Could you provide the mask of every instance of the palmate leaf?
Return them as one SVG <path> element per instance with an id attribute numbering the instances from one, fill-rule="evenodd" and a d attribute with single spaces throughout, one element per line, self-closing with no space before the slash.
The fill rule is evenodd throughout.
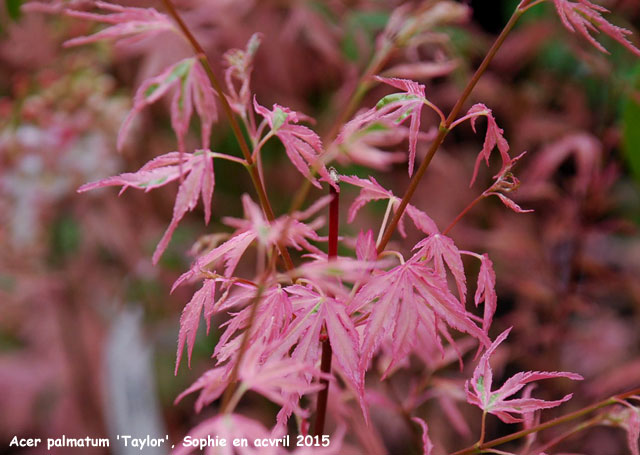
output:
<path id="1" fill-rule="evenodd" d="M 179 178 L 182 173 L 189 173 L 180 185 L 174 206 L 172 220 L 156 248 L 153 257 L 153 263 L 156 264 L 166 249 L 178 224 L 187 212 L 194 209 L 201 194 L 205 208 L 205 222 L 209 222 L 211 214 L 211 203 L 215 182 L 213 166 L 213 153 L 208 150 L 200 150 L 190 154 L 185 154 L 182 158 L 178 152 L 172 152 L 156 158 L 145 164 L 138 172 L 122 174 L 86 184 L 79 188 L 78 193 L 107 186 L 122 186 L 121 194 L 127 187 L 133 187 L 147 191 L 164 185 Z"/>
<path id="2" fill-rule="evenodd" d="M 186 152 L 185 139 L 194 107 L 201 119 L 202 148 L 208 149 L 210 145 L 211 126 L 218 116 L 212 87 L 200 63 L 195 56 L 177 62 L 166 69 L 160 74 L 145 81 L 135 94 L 133 109 L 125 119 L 118 135 L 118 149 L 122 149 L 128 131 L 134 118 L 142 109 L 158 100 L 171 90 L 175 89 L 171 104 L 171 123 L 178 140 L 178 149 L 181 154 Z M 111 26 L 93 35 L 75 38 L 65 42 L 65 46 L 73 46 L 85 44 L 105 39 L 120 39 L 122 44 L 131 43 L 159 32 L 168 30 L 177 31 L 169 18 L 152 8 L 134 8 L 98 1 L 95 6 L 113 13 L 104 15 L 72 10 L 65 11 L 68 15 L 82 19 L 107 23 Z"/>
<path id="3" fill-rule="evenodd" d="M 378 102 L 376 109 L 385 113 L 381 118 L 392 119 L 398 124 L 404 122 L 405 118 L 410 118 L 409 137 L 409 155 L 408 170 L 409 176 L 412 176 L 415 163 L 417 145 L 422 109 L 425 104 L 425 86 L 416 82 L 407 79 L 391 78 L 387 78 L 376 76 L 377 80 L 398 89 L 404 92 L 388 95 Z"/>
<path id="4" fill-rule="evenodd" d="M 365 416 L 367 416 L 364 400 L 364 377 L 358 373 L 359 357 L 359 336 L 344 304 L 329 296 L 322 295 L 309 287 L 298 285 L 286 287 L 297 317 L 278 341 L 274 353 L 285 353 L 295 346 L 292 353 L 292 358 L 308 364 L 315 364 L 320 358 L 320 345 L 319 341 L 323 326 L 326 326 L 328 338 L 335 358 L 346 379 L 357 393 Z"/>
<path id="5" fill-rule="evenodd" d="M 484 142 L 483 147 L 476 160 L 470 186 L 474 183 L 478 173 L 480 163 L 483 159 L 488 166 L 491 153 L 496 146 L 501 154 L 502 162 L 502 167 L 500 173 L 511 163 L 511 159 L 508 153 L 510 147 L 503 135 L 504 131 L 499 128 L 491 110 L 483 104 L 479 103 L 471 107 L 465 117 L 470 119 L 473 131 L 476 132 L 476 121 L 479 116 L 485 116 L 487 119 L 487 129 Z"/>
<path id="6" fill-rule="evenodd" d="M 200 256 L 191 267 L 189 271 L 185 272 L 173 285 L 173 289 L 207 269 L 220 270 L 225 277 L 230 278 L 244 253 L 255 240 L 267 248 L 274 246 L 285 246 L 317 254 L 322 254 L 320 250 L 312 244 L 309 240 L 317 241 L 321 240 L 315 230 L 323 225 L 321 217 L 306 224 L 295 218 L 312 214 L 308 211 L 293 214 L 293 219 L 288 216 L 282 216 L 271 222 L 265 219 L 259 206 L 252 201 L 248 195 L 243 195 L 242 199 L 246 217 L 242 219 L 227 217 L 223 219 L 225 223 L 238 229 L 230 239 L 212 250 Z M 323 203 L 329 202 L 327 198 Z M 221 262 L 224 267 L 219 267 Z"/>
<path id="7" fill-rule="evenodd" d="M 497 307 L 497 295 L 495 290 L 496 278 L 492 262 L 487 254 L 481 255 L 481 267 L 478 275 L 477 286 L 474 298 L 476 308 L 480 302 L 484 302 L 483 330 L 488 331 Z"/>
<path id="8" fill-rule="evenodd" d="M 296 124 L 300 121 L 308 118 L 304 115 L 274 103 L 271 111 L 257 103 L 254 96 L 254 110 L 266 119 L 272 131 L 281 141 L 290 160 L 299 172 L 305 176 L 311 183 L 320 188 L 321 186 L 317 179 L 312 175 L 312 171 L 317 172 L 321 179 L 335 187 L 338 192 L 339 188 L 331 177 L 325 165 L 321 160 L 321 155 L 323 151 L 320 137 L 312 130 L 305 126 Z"/>
<path id="9" fill-rule="evenodd" d="M 264 396 L 271 401 L 278 404 L 283 408 L 291 411 L 304 418 L 308 417 L 308 413 L 299 406 L 299 398 L 303 395 L 316 392 L 324 387 L 314 379 L 320 377 L 330 379 L 312 365 L 290 357 L 288 353 L 274 352 L 266 336 L 257 333 L 248 346 L 237 372 L 241 390 L 252 390 Z M 200 394 L 196 402 L 196 408 L 198 412 L 205 406 L 219 398 L 231 379 L 231 371 L 238 359 L 237 349 L 231 361 L 222 366 L 216 367 L 206 372 L 191 386 L 177 397 L 176 401 L 181 400 L 186 395 L 200 390 Z M 281 425 L 285 424 L 291 412 L 284 412 L 281 417 Z"/>
<path id="10" fill-rule="evenodd" d="M 190 301 L 184 308 L 180 318 L 180 327 L 178 339 L 177 357 L 174 375 L 177 373 L 184 348 L 186 342 L 188 357 L 188 364 L 190 368 L 191 358 L 201 315 L 203 309 L 208 334 L 210 329 L 210 320 L 215 311 L 215 303 L 216 281 L 211 279 L 204 281 L 202 288 L 195 293 Z"/>
<path id="11" fill-rule="evenodd" d="M 636 55 L 640 57 L 640 50 L 626 38 L 633 33 L 629 30 L 616 26 L 608 22 L 602 15 L 602 13 L 608 13 L 609 10 L 588 0 L 579 0 L 575 1 L 565 0 L 553 0 L 558 13 L 565 27 L 572 32 L 577 32 L 590 42 L 594 47 L 603 52 L 608 54 L 607 49 L 594 38 L 591 33 L 602 32 L 621 44 Z"/>
<path id="12" fill-rule="evenodd" d="M 258 337 L 262 337 L 269 343 L 279 339 L 288 328 L 293 318 L 293 307 L 288 294 L 279 284 L 268 288 L 263 293 L 253 321 L 250 343 L 254 342 Z M 214 356 L 218 358 L 218 362 L 225 362 L 229 350 L 227 345 L 239 331 L 246 329 L 251 318 L 252 306 L 248 305 L 236 314 L 232 314 L 232 318 L 219 327 L 226 327 L 217 344 L 214 351 Z M 256 292 L 255 288 L 239 284 L 235 293 L 227 299 L 225 308 L 242 305 L 246 305 L 252 302 Z"/>
<path id="13" fill-rule="evenodd" d="M 466 292 L 466 278 L 460 252 L 451 238 L 439 233 L 435 233 L 427 237 L 414 246 L 414 250 L 418 249 L 416 255 L 427 261 L 433 261 L 435 270 L 443 280 L 446 280 L 445 262 L 455 279 L 461 302 L 465 302 Z"/>
<path id="14" fill-rule="evenodd" d="M 358 115 L 345 125 L 337 139 L 338 144 L 344 143 L 351 136 L 362 130 L 377 124 L 384 124 L 398 125 L 410 118 L 409 135 L 409 149 L 408 172 L 411 177 L 414 168 L 422 108 L 428 103 L 425 97 L 425 86 L 416 82 L 407 79 L 387 78 L 376 76 L 377 80 L 398 89 L 403 90 L 402 92 L 390 94 L 382 98 L 375 107 Z"/>
<path id="15" fill-rule="evenodd" d="M 174 90 L 171 106 L 171 123 L 178 139 L 179 150 L 182 154 L 186 151 L 185 140 L 194 106 L 201 120 L 201 139 L 203 148 L 209 148 L 212 124 L 217 118 L 217 111 L 213 90 L 205 73 L 200 63 L 194 56 L 177 62 L 166 69 L 160 74 L 145 81 L 138 89 L 135 95 L 133 108 L 123 123 L 118 136 L 118 149 L 122 149 L 127 134 L 135 116 L 145 108 L 158 100 L 170 91 Z"/>
<path id="16" fill-rule="evenodd" d="M 388 171 L 394 163 L 402 162 L 406 159 L 404 152 L 391 152 L 383 150 L 384 147 L 394 146 L 407 138 L 409 134 L 409 129 L 403 126 L 399 126 L 390 121 L 385 122 L 379 121 L 359 130 L 357 125 L 349 124 L 350 130 L 343 129 L 342 134 L 345 142 L 338 144 L 334 143 L 336 159 L 340 164 L 346 165 L 352 163 L 363 165 L 381 171 Z"/>
<path id="17" fill-rule="evenodd" d="M 582 376 L 568 372 L 542 372 L 538 371 L 520 372 L 510 378 L 497 390 L 492 390 L 493 382 L 493 372 L 489 363 L 490 358 L 497 348 L 506 338 L 512 329 L 508 328 L 496 339 L 482 356 L 475 370 L 471 381 L 467 381 L 465 386 L 468 402 L 477 406 L 485 412 L 496 415 L 499 419 L 506 423 L 515 423 L 523 421 L 524 417 L 516 417 L 512 414 L 524 415 L 539 410 L 558 406 L 571 398 L 573 394 L 568 394 L 559 400 L 547 401 L 524 396 L 518 399 L 506 399 L 524 388 L 527 384 L 541 379 L 560 378 L 567 378 L 573 380 L 583 380 Z"/>
<path id="18" fill-rule="evenodd" d="M 392 333 L 392 360 L 385 374 L 389 372 L 396 363 L 404 359 L 415 345 L 418 337 L 416 332 L 427 333 L 432 344 L 442 346 L 441 336 L 451 341 L 446 326 L 471 335 L 482 343 L 488 346 L 490 341 L 485 332 L 475 324 L 464 307 L 451 293 L 442 277 L 423 262 L 415 258 L 380 275 L 363 286 L 354 299 L 349 308 L 350 312 L 361 311 L 368 316 L 361 351 L 359 371 L 363 379 L 369 363 L 386 334 Z"/>
<path id="19" fill-rule="evenodd" d="M 110 14 L 98 14 L 68 9 L 64 13 L 75 18 L 111 24 L 110 26 L 92 35 L 74 38 L 65 42 L 66 47 L 86 44 L 102 40 L 114 39 L 119 40 L 121 44 L 130 44 L 144 38 L 150 37 L 161 31 L 177 31 L 168 16 L 159 12 L 153 8 L 127 7 L 120 5 L 96 0 L 95 5 L 102 10 L 110 12 Z"/>

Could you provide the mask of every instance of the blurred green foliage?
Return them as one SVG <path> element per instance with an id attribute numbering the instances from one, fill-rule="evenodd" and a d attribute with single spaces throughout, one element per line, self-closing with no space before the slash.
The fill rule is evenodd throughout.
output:
<path id="1" fill-rule="evenodd" d="M 18 20 L 21 14 L 21 6 L 23 2 L 22 0 L 5 0 L 5 7 L 8 14 L 11 19 L 15 21 Z"/>
<path id="2" fill-rule="evenodd" d="M 636 182 L 640 184 L 640 64 L 637 64 L 634 72 L 634 82 L 633 87 L 637 90 L 625 97 L 623 104 L 622 117 L 623 151 L 631 172 Z"/>
<path id="3" fill-rule="evenodd" d="M 375 35 L 385 27 L 389 18 L 388 12 L 380 11 L 362 11 L 354 10 L 349 13 L 345 21 L 344 28 L 344 34 L 341 45 L 343 55 L 350 61 L 358 61 L 362 58 L 358 44 L 358 35 L 365 36 L 367 40 L 372 43 L 375 41 Z"/>
<path id="4" fill-rule="evenodd" d="M 81 230 L 76 220 L 71 216 L 67 214 L 61 214 L 55 221 L 52 226 L 50 242 L 50 261 L 54 264 L 59 264 L 63 262 L 77 251 L 81 238 Z"/>

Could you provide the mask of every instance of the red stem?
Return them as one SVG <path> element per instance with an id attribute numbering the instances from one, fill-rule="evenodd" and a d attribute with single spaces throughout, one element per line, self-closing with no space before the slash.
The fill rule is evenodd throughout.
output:
<path id="1" fill-rule="evenodd" d="M 339 192 L 332 186 L 330 186 L 330 195 L 333 197 L 330 203 L 329 228 L 328 260 L 330 260 L 337 257 L 338 243 L 339 214 Z"/>
<path id="2" fill-rule="evenodd" d="M 337 256 L 338 244 L 339 213 L 339 192 L 332 186 L 330 186 L 330 192 L 332 199 L 330 203 L 328 260 L 331 260 Z M 318 397 L 314 430 L 314 435 L 322 435 L 324 431 L 329 390 L 329 381 L 323 378 L 320 381 L 324 388 L 318 392 Z M 327 333 L 327 338 L 322 341 L 321 372 L 329 375 L 331 371 L 332 353 L 332 349 Z"/>

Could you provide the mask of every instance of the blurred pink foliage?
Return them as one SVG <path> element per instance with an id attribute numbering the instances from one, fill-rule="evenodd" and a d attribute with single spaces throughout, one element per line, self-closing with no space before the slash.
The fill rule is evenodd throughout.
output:
<path id="1" fill-rule="evenodd" d="M 604 53 L 609 53 L 593 35 L 600 32 L 640 56 L 629 31 L 605 20 L 606 8 L 586 0 L 520 1 L 513 17 L 538 7 L 544 13 L 515 28 L 472 92 L 461 86 L 493 38 L 484 30 L 483 10 L 455 2 L 272 2 L 199 0 L 164 4 L 165 9 L 85 1 L 28 3 L 19 22 L 14 17 L 0 46 L 0 103 L 1 228 L 0 283 L 3 317 L 0 321 L 0 384 L 3 388 L 0 442 L 14 434 L 109 434 L 106 367 L 100 365 L 113 315 L 126 301 L 143 307 L 165 368 L 175 346 L 165 333 L 178 326 L 175 378 L 162 378 L 162 404 L 172 438 L 217 436 L 229 440 L 332 435 L 329 447 L 224 449 L 229 453 L 444 453 L 446 447 L 469 453 L 506 430 L 485 419 L 487 413 L 533 433 L 504 448 L 529 455 L 557 450 L 585 451 L 589 444 L 637 453 L 640 422 L 636 394 L 615 398 L 584 424 L 590 440 L 566 439 L 559 426 L 538 433 L 541 412 L 569 401 L 565 381 L 545 381 L 534 390 L 533 381 L 556 378 L 587 379 L 564 408 L 568 412 L 638 385 L 638 336 L 627 316 L 637 316 L 637 221 L 633 221 L 634 200 L 617 151 L 623 141 L 611 104 L 634 99 L 633 83 L 619 75 L 629 56 L 608 60 L 577 45 L 565 46 L 573 65 L 616 93 L 595 112 L 593 94 L 550 58 L 551 30 L 567 28 Z M 155 190 L 147 199 L 129 191 L 115 203 L 110 193 L 73 194 L 110 186 Z M 202 422 L 193 428 L 186 396 L 193 393 Z M 101 41 L 115 42 L 115 47 L 60 50 Z M 493 339 L 490 333 L 511 326 L 516 339 L 498 349 L 512 329 Z M 192 217 L 200 199 L 208 235 Z M 488 120 L 483 140 L 474 135 L 480 116 Z M 117 90 L 137 86 L 131 105 Z M 196 238 L 190 265 L 180 253 Z M 191 373 L 179 369 L 185 347 Z M 323 403 L 327 406 L 327 425 L 318 424 Z M 398 235 L 387 244 L 384 233 L 397 227 Z M 638 20 L 632 3 L 618 6 Z M 603 426 L 620 427 L 625 433 L 606 434 Z M 184 441 L 172 453 L 193 453 Z M 244 194 L 249 178 L 258 198 Z M 439 148 L 423 182 L 417 182 Z M 469 188 L 476 182 L 487 188 L 479 193 Z M 414 197 L 400 197 L 413 184 Z M 493 173 L 479 172 L 482 160 Z M 470 438 L 481 427 L 476 447 Z M 481 357 L 472 373 L 473 353 Z"/>

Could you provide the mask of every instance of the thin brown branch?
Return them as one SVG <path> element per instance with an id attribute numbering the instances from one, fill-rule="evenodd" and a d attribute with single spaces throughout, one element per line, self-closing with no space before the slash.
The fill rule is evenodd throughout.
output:
<path id="1" fill-rule="evenodd" d="M 258 286 L 256 293 L 250 303 L 251 306 L 251 310 L 246 330 L 242 336 L 241 344 L 238 353 L 238 357 L 233 367 L 228 385 L 222 398 L 221 411 L 223 413 L 228 413 L 233 411 L 229 406 L 232 398 L 236 389 L 236 385 L 239 375 L 239 371 L 248 347 L 251 332 L 253 324 L 257 315 L 257 312 L 261 297 L 264 290 L 264 282 L 261 282 Z"/>
<path id="2" fill-rule="evenodd" d="M 444 235 L 447 235 L 451 230 L 470 210 L 480 201 L 486 196 L 484 192 L 477 197 L 462 210 L 456 217 L 447 227 L 443 232 Z"/>
<path id="3" fill-rule="evenodd" d="M 266 193 L 264 185 L 254 161 L 251 152 L 220 83 L 215 74 L 211 66 L 204 50 L 180 16 L 177 11 L 171 0 L 163 0 L 163 3 L 170 15 L 175 21 L 192 47 L 197 57 L 204 69 L 212 86 L 218 95 L 225 114 L 230 124 L 232 130 L 247 164 L 246 166 L 258 196 L 261 206 L 266 217 L 270 221 L 275 221 L 275 216 L 272 207 Z M 285 265 L 288 270 L 294 270 L 294 264 L 286 247 L 279 245 L 279 250 L 283 258 Z"/>
<path id="4" fill-rule="evenodd" d="M 606 399 L 576 411 L 540 424 L 531 428 L 519 431 L 506 436 L 489 441 L 479 445 L 474 445 L 453 453 L 452 455 L 468 455 L 480 453 L 484 450 L 516 440 L 526 436 L 530 434 L 545 430 L 552 427 L 575 420 L 607 406 L 615 404 L 632 396 L 640 394 L 640 388 L 639 388 L 620 394 L 612 396 Z"/>
<path id="5" fill-rule="evenodd" d="M 444 124 L 441 124 L 438 133 L 420 166 L 412 178 L 391 222 L 387 228 L 378 247 L 378 253 L 382 252 L 386 247 L 398 225 L 399 221 L 416 190 L 424 174 L 435 154 L 446 137 L 453 122 L 455 121 L 471 93 L 520 17 L 524 12 L 518 7 L 490 49 L 482 62 L 458 99 L 447 118 Z"/>

